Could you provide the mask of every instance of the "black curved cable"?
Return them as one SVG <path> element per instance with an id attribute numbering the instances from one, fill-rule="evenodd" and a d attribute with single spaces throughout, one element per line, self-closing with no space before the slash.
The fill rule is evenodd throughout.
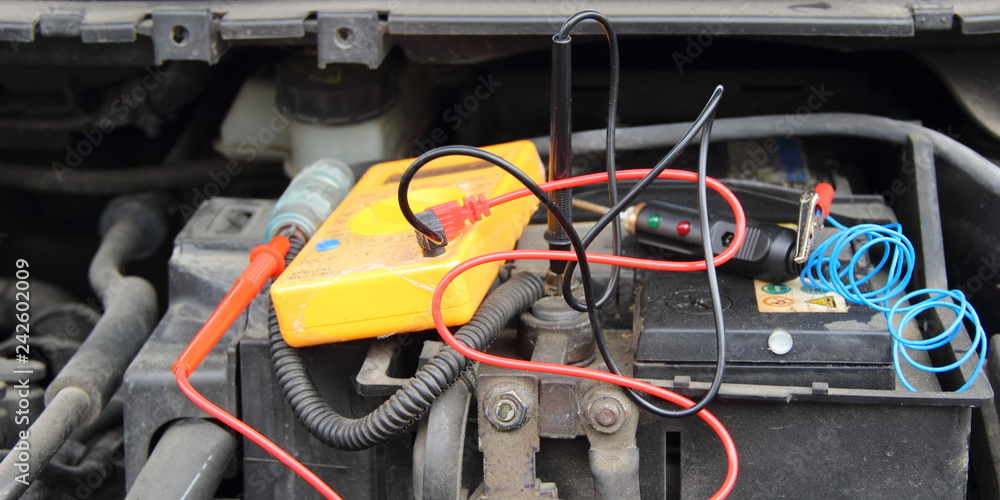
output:
<path id="1" fill-rule="evenodd" d="M 315 437 L 329 446 L 345 450 L 361 450 L 375 446 L 404 431 L 421 417 L 443 393 L 472 368 L 473 362 L 447 345 L 426 363 L 387 400 L 372 412 L 360 418 L 345 417 L 333 410 L 317 389 L 304 358 L 299 350 L 288 345 L 283 339 L 274 308 L 272 304 L 269 320 L 269 341 L 272 362 L 278 384 L 297 420 Z M 463 342 L 481 351 L 488 348 L 504 326 L 544 295 L 544 285 L 541 278 L 526 272 L 511 278 L 486 297 L 470 321 L 455 334 Z M 289 263 L 305 244 L 301 239 L 291 238 L 292 245 L 285 259 Z"/>
<path id="2" fill-rule="evenodd" d="M 411 181 L 420 168 L 435 159 L 446 156 L 467 156 L 489 162 L 513 176 L 541 201 L 563 228 L 577 257 L 586 304 L 593 304 L 594 294 L 592 276 L 584 245 L 579 235 L 562 214 L 558 206 L 531 178 L 505 159 L 491 153 L 468 146 L 444 146 L 427 152 L 416 159 L 401 176 L 398 193 L 399 206 L 406 220 L 418 231 L 428 237 L 435 233 L 418 219 L 409 204 L 407 194 Z M 678 144 L 597 223 L 592 231 L 605 227 L 654 180 L 659 173 L 672 163 L 700 129 L 703 137 L 699 158 L 699 212 L 703 233 L 707 233 L 707 194 L 704 178 L 707 171 L 707 153 L 712 121 L 723 91 L 722 86 L 717 86 L 706 106 L 684 138 L 685 142 Z M 706 259 L 713 302 L 717 332 L 719 365 L 710 390 L 692 407 L 680 410 L 665 410 L 642 398 L 636 390 L 626 388 L 626 392 L 635 403 L 647 411 L 662 417 L 685 417 L 697 413 L 713 400 L 718 392 L 725 369 L 725 348 L 724 327 L 713 254 Z M 623 375 L 611 352 L 598 317 L 598 308 L 585 306 L 598 350 L 609 369 L 615 374 Z M 703 248 L 706 254 L 712 254 L 711 240 L 703 237 Z"/>
<path id="3" fill-rule="evenodd" d="M 587 246 L 610 222 L 618 220 L 620 213 L 626 209 L 657 177 L 660 173 L 671 165 L 681 155 L 707 123 L 714 120 L 714 115 L 725 89 L 720 84 L 715 90 L 699 115 L 679 141 L 674 146 L 653 168 L 650 173 L 643 177 L 616 205 L 612 205 L 606 214 L 601 216 L 582 240 Z M 563 294 L 569 306 L 580 312 L 586 312 L 587 306 L 578 302 L 572 294 L 569 281 L 565 281 L 563 287 Z M 566 269 L 566 275 L 572 275 L 575 269 L 576 263 L 569 262 Z"/>
<path id="4" fill-rule="evenodd" d="M 609 19 L 601 13 L 593 10 L 580 12 L 567 19 L 552 40 L 567 43 L 571 40 L 570 34 L 581 21 L 590 20 L 598 22 L 602 27 L 607 38 L 610 55 L 609 65 L 610 73 L 606 138 L 606 166 L 609 176 L 607 185 L 609 206 L 615 206 L 618 202 L 618 185 L 616 177 L 616 154 L 615 150 L 617 105 L 619 96 L 620 64 L 618 41 L 616 33 Z M 616 290 L 621 268 L 613 265 L 609 280 L 603 293 L 593 304 L 593 308 L 600 308 L 610 299 Z M 621 255 L 622 236 L 620 220 L 616 217 L 612 226 L 612 255 Z M 582 240 L 585 247 L 589 247 L 600 231 L 591 230 Z M 564 290 L 571 287 L 573 272 L 569 271 L 563 275 Z M 585 309 L 573 308 L 584 313 Z M 569 294 L 570 300 L 576 302 Z"/>

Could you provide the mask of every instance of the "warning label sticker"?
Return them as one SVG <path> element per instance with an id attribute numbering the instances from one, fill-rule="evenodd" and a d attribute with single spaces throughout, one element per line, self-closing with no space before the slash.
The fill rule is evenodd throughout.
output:
<path id="1" fill-rule="evenodd" d="M 833 292 L 826 292 L 819 288 L 804 286 L 798 278 L 782 283 L 770 283 L 760 280 L 754 280 L 758 311 L 765 313 L 847 313 L 847 304 L 843 297 Z"/>

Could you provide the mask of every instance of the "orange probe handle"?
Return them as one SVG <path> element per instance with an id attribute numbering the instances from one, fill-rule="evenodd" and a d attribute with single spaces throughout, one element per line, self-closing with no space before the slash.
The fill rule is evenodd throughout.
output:
<path id="1" fill-rule="evenodd" d="M 259 293 L 268 279 L 278 276 L 284 269 L 284 258 L 290 247 L 290 242 L 286 237 L 278 235 L 274 237 L 269 243 L 255 247 L 250 254 L 250 263 L 173 365 L 174 373 L 182 372 L 185 377 L 192 373 L 214 347 L 240 314 Z"/>

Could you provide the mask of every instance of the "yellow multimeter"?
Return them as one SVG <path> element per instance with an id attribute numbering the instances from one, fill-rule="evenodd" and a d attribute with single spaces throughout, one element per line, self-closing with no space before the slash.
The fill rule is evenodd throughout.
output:
<path id="1" fill-rule="evenodd" d="M 534 197 L 525 197 L 491 208 L 493 214 L 473 224 L 445 247 L 444 254 L 426 258 L 418 245 L 413 228 L 404 219 L 397 202 L 398 179 L 414 160 L 409 159 L 373 165 L 272 286 L 270 291 L 285 342 L 297 347 L 424 330 L 433 327 L 430 311 L 431 295 L 445 273 L 461 262 L 486 253 L 512 249 L 538 204 Z M 411 183 L 408 197 L 415 213 L 439 204 L 481 194 L 489 198 L 524 187 L 510 175 L 486 161 L 461 156 L 439 158 L 422 167 Z M 462 274 L 449 286 L 442 303 L 443 318 L 449 326 L 465 324 L 472 317 L 503 264 L 498 262 L 479 266 Z M 520 141 L 481 148 L 509 160 L 536 182 L 542 182 L 544 169 L 538 153 L 532 142 Z"/>

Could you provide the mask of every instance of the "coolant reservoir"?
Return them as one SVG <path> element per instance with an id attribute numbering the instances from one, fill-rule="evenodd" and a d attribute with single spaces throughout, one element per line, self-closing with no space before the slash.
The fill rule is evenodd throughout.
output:
<path id="1" fill-rule="evenodd" d="M 314 57 L 303 54 L 289 57 L 277 65 L 275 102 L 279 113 L 290 119 L 289 156 L 286 160 L 286 170 L 289 175 L 297 174 L 302 168 L 324 158 L 337 158 L 349 164 L 393 158 L 403 135 L 403 107 L 398 105 L 397 75 L 399 67 L 399 60 L 389 56 L 378 69 L 372 70 L 363 65 L 345 64 L 331 64 L 319 69 Z"/>
<path id="2" fill-rule="evenodd" d="M 366 66 L 349 64 L 330 64 L 323 68 L 317 67 L 315 57 L 305 54 L 295 54 L 276 64 L 274 76 L 258 75 L 249 79 L 240 90 L 223 123 L 215 149 L 227 157 L 248 162 L 259 160 L 284 160 L 286 173 L 292 178 L 307 166 L 321 160 L 335 158 L 348 164 L 368 163 L 398 157 L 405 149 L 404 143 L 418 130 L 404 128 L 405 123 L 425 121 L 409 115 L 423 115 L 423 106 L 412 106 L 413 99 L 401 99 L 397 87 L 400 77 L 401 65 L 399 59 L 389 56 L 378 69 L 370 70 Z"/>

